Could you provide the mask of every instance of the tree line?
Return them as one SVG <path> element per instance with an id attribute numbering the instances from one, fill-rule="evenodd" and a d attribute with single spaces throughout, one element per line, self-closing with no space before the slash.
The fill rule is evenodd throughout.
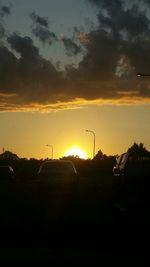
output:
<path id="1" fill-rule="evenodd" d="M 70 156 L 59 158 L 61 159 L 70 160 L 74 163 L 76 167 L 78 172 L 83 176 L 89 177 L 93 176 L 108 175 L 112 175 L 112 171 L 113 167 L 116 163 L 116 161 L 117 155 L 109 156 L 105 154 L 100 150 L 98 150 L 98 151 L 94 158 L 92 159 L 82 159 L 77 156 Z M 16 177 L 22 179 L 35 179 L 37 175 L 40 166 L 43 161 L 48 160 L 50 160 L 48 158 L 44 159 L 38 159 L 32 158 L 28 159 L 24 158 L 20 158 L 14 153 L 10 151 L 6 151 L 1 154 L 0 155 L 0 165 L 11 165 L 16 173 Z M 129 147 L 127 151 L 131 153 L 150 153 L 144 146 L 142 142 L 139 144 L 135 143 L 130 147 Z"/>

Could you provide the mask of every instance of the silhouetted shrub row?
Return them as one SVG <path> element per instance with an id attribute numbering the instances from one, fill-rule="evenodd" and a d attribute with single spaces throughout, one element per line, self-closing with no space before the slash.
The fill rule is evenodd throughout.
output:
<path id="1" fill-rule="evenodd" d="M 110 175 L 112 174 L 112 170 L 115 163 L 115 157 L 111 156 L 107 157 L 106 155 L 103 159 L 96 158 L 92 160 L 88 159 L 89 160 L 84 160 L 77 157 L 69 156 L 70 157 L 65 157 L 61 159 L 67 159 L 73 161 L 80 176 L 91 177 L 102 175 Z M 0 165 L 8 165 L 12 166 L 15 172 L 16 176 L 16 178 L 23 180 L 29 179 L 36 179 L 37 175 L 37 173 L 41 164 L 44 160 L 43 159 L 39 160 L 35 159 L 0 159 Z"/>

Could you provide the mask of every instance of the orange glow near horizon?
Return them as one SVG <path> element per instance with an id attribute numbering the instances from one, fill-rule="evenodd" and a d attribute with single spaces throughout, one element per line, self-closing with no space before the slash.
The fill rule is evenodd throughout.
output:
<path id="1" fill-rule="evenodd" d="M 65 153 L 64 156 L 77 156 L 82 159 L 87 159 L 88 157 L 87 153 L 81 148 L 77 146 L 72 146 L 74 147 L 70 147 Z"/>

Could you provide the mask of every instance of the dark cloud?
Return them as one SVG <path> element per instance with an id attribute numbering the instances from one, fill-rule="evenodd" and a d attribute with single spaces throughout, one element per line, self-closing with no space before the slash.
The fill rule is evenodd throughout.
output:
<path id="1" fill-rule="evenodd" d="M 39 16 L 33 12 L 33 13 L 30 14 L 30 17 L 32 20 L 33 21 L 32 32 L 41 42 L 45 44 L 46 43 L 48 43 L 50 45 L 54 42 L 52 41 L 57 41 L 58 39 L 55 33 L 49 30 L 49 27 L 48 20 Z"/>
<path id="2" fill-rule="evenodd" d="M 134 5 L 127 6 L 125 1 L 117 0 L 113 1 L 105 0 L 88 0 L 97 6 L 97 13 L 98 23 L 97 27 L 88 34 L 88 46 L 86 46 L 87 52 L 82 61 L 80 62 L 78 70 L 71 68 L 67 71 L 74 81 L 79 80 L 83 81 L 88 81 L 88 85 L 95 84 L 91 93 L 87 86 L 85 95 L 103 98 L 112 98 L 112 94 L 116 98 L 118 97 L 125 92 L 130 95 L 130 92 L 133 91 L 137 93 L 137 96 L 143 96 L 142 91 L 143 86 L 139 89 L 140 80 L 137 83 L 136 74 L 139 70 L 142 72 L 150 72 L 150 20 L 144 9 L 139 7 L 134 0 Z M 150 97 L 150 91 L 147 87 L 144 94 Z"/>
<path id="3" fill-rule="evenodd" d="M 10 15 L 11 13 L 11 11 L 9 7 L 7 6 L 1 6 L 0 9 L 0 16 L 3 17 L 6 15 Z"/>
<path id="4" fill-rule="evenodd" d="M 0 6 L 0 41 L 5 35 L 5 29 L 3 23 L 3 19 L 6 15 L 10 15 L 11 11 L 9 7 L 5 6 Z"/>
<path id="5" fill-rule="evenodd" d="M 66 54 L 69 56 L 71 56 L 79 54 L 81 51 L 81 47 L 74 42 L 71 38 L 64 37 L 61 39 L 64 45 L 66 50 Z"/>
<path id="6" fill-rule="evenodd" d="M 16 57 L 5 47 L 1 45 L 0 46 L 0 93 L 8 93 L 8 94 L 16 91 L 16 81 L 18 80 L 17 73 L 17 62 L 18 64 Z"/>
<path id="7" fill-rule="evenodd" d="M 64 44 L 67 54 L 72 56 L 77 55 L 82 52 L 84 46 L 84 53 L 78 66 L 71 65 L 65 66 L 65 70 L 58 71 L 50 60 L 44 59 L 40 54 L 32 39 L 28 37 L 23 37 L 15 33 L 8 37 L 7 41 L 11 50 L 1 44 L 0 49 L 0 110 L 5 109 L 18 109 L 30 107 L 34 108 L 38 105 L 44 106 L 53 104 L 56 109 L 60 106 L 64 107 L 65 103 L 69 103 L 74 100 L 80 98 L 87 100 L 94 100 L 98 99 L 118 101 L 125 98 L 129 98 L 131 102 L 138 98 L 144 101 L 150 100 L 150 81 L 145 79 L 137 79 L 136 74 L 138 72 L 150 73 L 150 19 L 147 15 L 150 11 L 147 1 L 134 1 L 128 5 L 126 1 L 117 0 L 111 1 L 105 0 L 86 0 L 97 7 L 97 25 L 88 33 L 77 31 L 78 39 L 81 43 L 81 48 L 75 40 L 64 36 L 60 41 Z M 47 21 L 41 20 L 42 18 L 32 12 L 33 27 L 32 31 L 43 43 L 47 42 L 51 44 L 52 42 L 57 40 L 55 33 L 51 32 Z"/>
<path id="8" fill-rule="evenodd" d="M 0 41 L 5 35 L 5 31 L 4 27 L 0 22 Z"/>
<path id="9" fill-rule="evenodd" d="M 19 53 L 21 57 L 26 59 L 30 58 L 32 61 L 32 59 L 37 57 L 38 55 L 38 48 L 33 45 L 33 41 L 32 40 L 30 37 L 22 37 L 15 33 L 10 36 L 9 36 L 7 40 L 8 42 L 15 51 Z"/>
<path id="10" fill-rule="evenodd" d="M 144 9 L 145 1 L 140 1 L 141 7 L 138 1 L 134 1 L 128 5 L 126 1 L 117 0 L 113 1 L 109 0 L 88 0 L 97 6 L 97 11 L 98 25 L 87 34 L 83 34 L 86 36 L 86 42 L 81 42 L 85 47 L 87 52 L 77 69 L 72 66 L 66 68 L 67 75 L 70 79 L 70 83 L 76 88 L 76 96 L 85 98 L 86 99 L 96 99 L 100 98 L 105 99 L 120 99 L 124 97 L 135 98 L 150 98 L 150 93 L 149 82 L 145 82 L 137 79 L 136 74 L 138 71 L 143 72 L 150 73 L 150 18 L 146 15 L 148 10 Z"/>
<path id="11" fill-rule="evenodd" d="M 143 0 L 143 2 L 149 6 L 150 6 L 150 1 L 148 0 Z"/>
<path id="12" fill-rule="evenodd" d="M 54 42 L 52 41 L 56 41 L 58 40 L 56 34 L 54 32 L 50 32 L 48 29 L 44 29 L 39 25 L 37 26 L 36 27 L 32 29 L 32 33 L 38 38 L 39 38 L 40 41 L 45 44 L 46 43 L 48 43 L 50 45 Z"/>
<path id="13" fill-rule="evenodd" d="M 16 93 L 16 98 L 12 98 L 19 104 L 40 103 L 52 103 L 58 101 L 58 98 L 62 100 L 66 98 L 63 92 L 60 97 L 60 83 L 63 88 L 63 83 L 62 73 L 56 70 L 56 69 L 51 62 L 45 59 L 40 56 L 39 51 L 34 45 L 32 39 L 28 37 L 22 37 L 15 33 L 8 37 L 8 42 L 12 49 L 19 54 L 19 57 L 14 56 L 13 52 L 9 51 L 7 48 L 0 46 L 0 59 L 1 57 L 0 66 L 0 73 L 1 77 L 0 82 L 0 93 L 5 93 L 6 90 L 8 94 L 12 93 Z"/>
<path id="14" fill-rule="evenodd" d="M 32 18 L 33 23 L 38 24 L 47 28 L 48 28 L 48 20 L 45 18 L 39 16 L 34 12 L 33 11 L 30 15 L 31 20 Z"/>

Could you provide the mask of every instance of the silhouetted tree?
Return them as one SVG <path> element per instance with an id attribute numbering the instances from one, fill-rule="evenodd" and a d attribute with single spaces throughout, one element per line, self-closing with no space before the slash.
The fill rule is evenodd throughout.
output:
<path id="1" fill-rule="evenodd" d="M 10 151 L 6 151 L 0 155 L 0 159 L 6 159 L 13 160 L 17 160 L 20 158 L 18 156 Z"/>
<path id="2" fill-rule="evenodd" d="M 95 154 L 94 161 L 95 159 L 98 160 L 103 160 L 107 158 L 107 156 L 100 150 L 99 149 L 96 155 Z"/>
<path id="3" fill-rule="evenodd" d="M 148 150 L 145 149 L 147 148 L 145 148 L 143 143 L 137 144 L 138 143 L 134 143 L 128 150 L 128 152 L 135 154 L 140 153 L 148 153 Z"/>

